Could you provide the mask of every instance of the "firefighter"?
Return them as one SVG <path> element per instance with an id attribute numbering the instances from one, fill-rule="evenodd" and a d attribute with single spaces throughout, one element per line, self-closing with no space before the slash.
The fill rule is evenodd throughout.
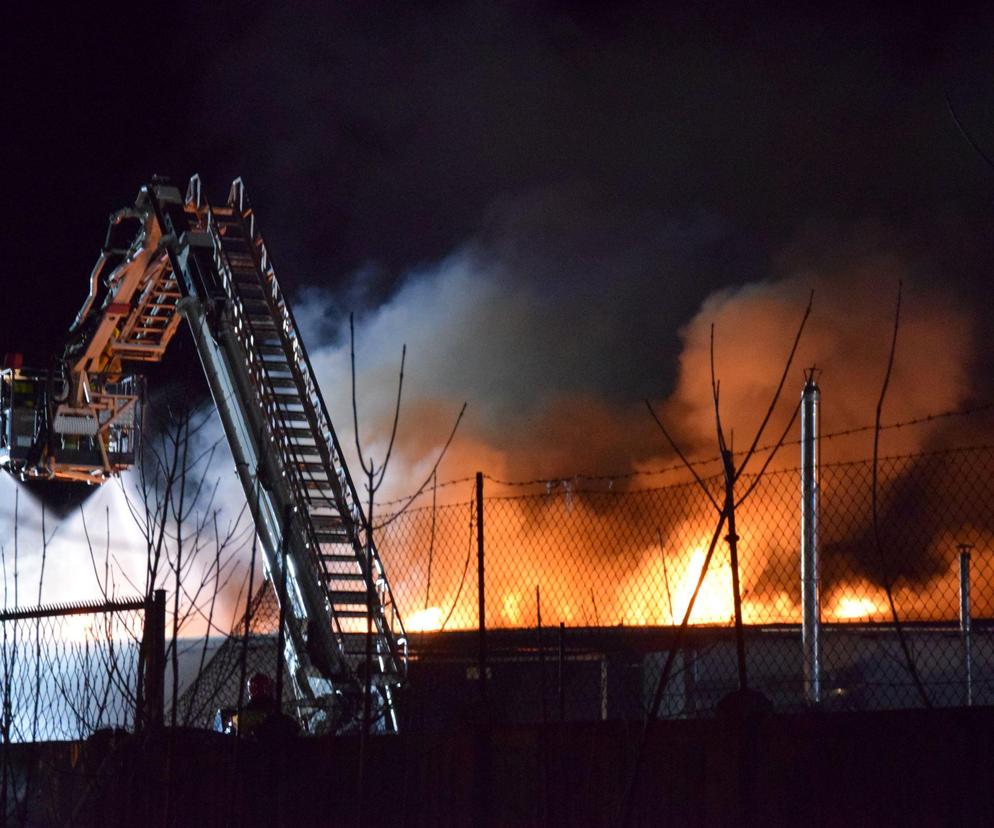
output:
<path id="1" fill-rule="evenodd" d="M 249 701 L 243 708 L 240 714 L 235 717 L 235 730 L 244 737 L 258 739 L 268 739 L 295 736 L 299 729 L 297 722 L 282 712 L 280 705 L 275 697 L 275 689 L 271 679 L 267 674 L 259 672 L 250 677 L 247 683 Z"/>

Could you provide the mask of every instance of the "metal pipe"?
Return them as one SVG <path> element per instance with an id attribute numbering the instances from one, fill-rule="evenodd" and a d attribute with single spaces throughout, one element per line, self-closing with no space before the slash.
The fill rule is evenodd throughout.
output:
<path id="1" fill-rule="evenodd" d="M 971 545 L 961 543 L 958 547 L 960 554 L 959 558 L 960 566 L 960 626 L 963 649 L 963 663 L 965 683 L 965 702 L 967 706 L 972 706 L 973 701 L 972 674 L 972 642 L 970 592 L 970 553 Z"/>
<path id="2" fill-rule="evenodd" d="M 541 598 L 540 588 L 537 584 L 535 591 L 536 597 L 536 622 L 537 646 L 539 658 L 539 675 L 540 697 L 540 706 L 543 726 L 548 724 L 548 715 L 546 695 L 546 674 L 545 655 L 542 631 Z"/>
<path id="3" fill-rule="evenodd" d="M 696 711 L 696 687 L 699 671 L 699 667 L 696 649 L 691 646 L 686 646 L 682 651 L 684 704 L 683 715 L 692 717 Z"/>
<path id="4" fill-rule="evenodd" d="M 487 659 L 486 636 L 485 599 L 485 565 L 483 475 L 481 471 L 476 473 L 476 513 L 478 573 L 478 624 L 479 646 L 479 688 L 481 700 L 485 706 L 487 698 Z"/>
<path id="5" fill-rule="evenodd" d="M 819 506 L 818 443 L 818 422 L 820 391 L 814 377 L 815 371 L 812 367 L 807 373 L 802 395 L 801 438 L 801 471 L 802 493 L 801 516 L 801 568 L 802 644 L 805 700 L 816 705 L 821 699 L 821 639 L 819 593 L 818 532 Z"/>

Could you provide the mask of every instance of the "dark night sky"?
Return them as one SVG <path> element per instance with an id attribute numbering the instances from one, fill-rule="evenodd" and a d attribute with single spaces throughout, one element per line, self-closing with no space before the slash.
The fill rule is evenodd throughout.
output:
<path id="1" fill-rule="evenodd" d="M 926 12 L 865 4 L 808 11 L 705 5 L 692 12 L 655 4 L 477 3 L 297 5 L 292 12 L 262 3 L 178 3 L 104 17 L 87 8 L 8 21 L 3 36 L 3 283 L 6 289 L 0 351 L 22 350 L 37 363 L 57 344 L 79 305 L 111 211 L 128 203 L 151 174 L 202 174 L 218 200 L 233 176 L 245 176 L 286 287 L 294 294 L 311 285 L 326 288 L 331 315 L 349 306 L 368 312 L 393 295 L 410 271 L 430 267 L 469 242 L 502 260 L 502 289 L 539 291 L 564 311 L 549 327 L 590 325 L 592 348 L 547 361 L 546 383 L 626 400 L 666 393 L 675 379 L 678 333 L 714 289 L 767 279 L 787 250 L 871 226 L 906 258 L 912 278 L 940 282 L 952 297 L 975 308 L 986 306 L 994 242 L 994 174 L 960 136 L 946 108 L 947 94 L 976 141 L 994 153 L 994 15 L 971 9 Z M 990 388 L 991 348 L 984 343 L 974 351 L 980 396 Z M 980 313 L 977 342 L 990 342 L 991 322 Z M 609 365 L 603 351 L 624 356 Z"/>

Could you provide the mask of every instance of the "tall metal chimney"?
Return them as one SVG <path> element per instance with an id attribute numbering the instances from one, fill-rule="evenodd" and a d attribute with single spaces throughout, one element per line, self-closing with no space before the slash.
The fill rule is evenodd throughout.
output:
<path id="1" fill-rule="evenodd" d="M 801 567 L 802 643 L 805 699 L 809 704 L 817 704 L 821 699 L 821 642 L 819 588 L 818 534 L 819 508 L 818 443 L 818 415 L 820 391 L 815 381 L 815 368 L 807 372 L 802 395 L 801 428 L 801 474 L 802 492 L 801 515 Z"/>

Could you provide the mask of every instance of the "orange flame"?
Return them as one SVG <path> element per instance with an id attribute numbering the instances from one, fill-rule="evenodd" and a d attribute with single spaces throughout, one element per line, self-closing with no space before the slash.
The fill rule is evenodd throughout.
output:
<path id="1" fill-rule="evenodd" d="M 882 610 L 874 600 L 866 596 L 858 596 L 846 595 L 839 598 L 830 614 L 835 618 L 841 620 L 868 619 L 880 614 Z"/>
<path id="2" fill-rule="evenodd" d="M 734 616 L 732 589 L 731 569 L 728 563 L 720 565 L 713 558 L 692 610 L 690 621 L 695 624 L 726 624 Z M 690 553 L 690 559 L 683 576 L 674 590 L 673 605 L 675 620 L 678 623 L 686 612 L 701 572 L 706 556 L 706 547 L 698 546 Z"/>
<path id="3" fill-rule="evenodd" d="M 412 613 L 405 618 L 404 625 L 407 632 L 425 632 L 436 631 L 440 629 L 444 618 L 442 608 L 437 606 L 432 606 Z"/>

